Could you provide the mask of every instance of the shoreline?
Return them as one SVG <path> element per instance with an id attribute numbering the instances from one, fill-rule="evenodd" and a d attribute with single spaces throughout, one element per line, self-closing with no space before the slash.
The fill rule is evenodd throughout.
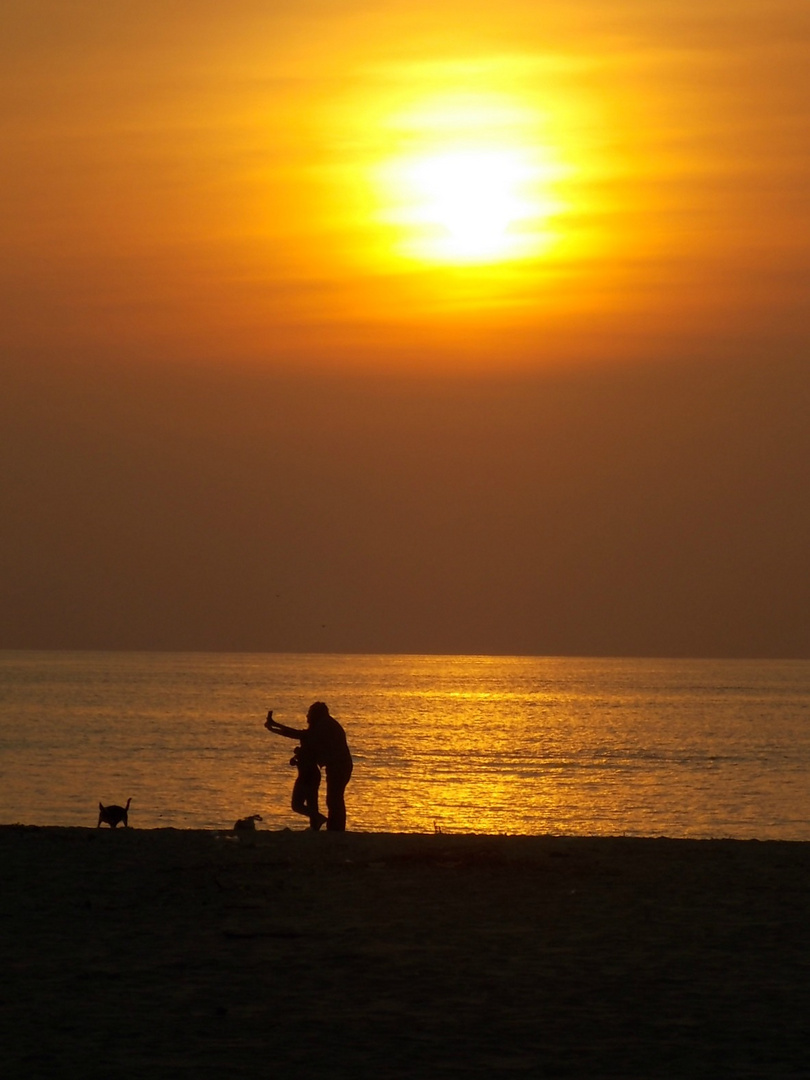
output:
<path id="1" fill-rule="evenodd" d="M 244 841 L 220 830 L 90 828 L 0 825 L 0 924 L 3 928 L 2 1037 L 11 1075 L 258 1077 L 471 1076 L 664 1077 L 794 1077 L 806 1071 L 810 1035 L 810 844 L 804 841 L 452 834 L 322 833 L 258 830 Z"/>

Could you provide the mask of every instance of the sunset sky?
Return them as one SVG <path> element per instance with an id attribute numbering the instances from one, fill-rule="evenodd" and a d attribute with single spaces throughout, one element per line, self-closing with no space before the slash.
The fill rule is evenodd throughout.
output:
<path id="1" fill-rule="evenodd" d="M 708 656 L 810 657 L 810 304 L 810 10 L 805 0 L 431 0 L 369 4 L 336 0 L 5 0 L 0 10 L 0 365 L 0 647 L 211 649 Z"/>

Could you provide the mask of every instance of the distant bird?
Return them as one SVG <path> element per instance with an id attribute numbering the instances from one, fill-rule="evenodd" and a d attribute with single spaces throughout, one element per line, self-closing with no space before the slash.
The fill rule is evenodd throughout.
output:
<path id="1" fill-rule="evenodd" d="M 128 827 L 128 810 L 132 801 L 130 796 L 127 801 L 124 807 L 112 804 L 105 807 L 99 801 L 99 815 L 97 828 L 104 823 L 108 824 L 111 828 L 115 828 L 119 823 L 123 823 L 124 827 Z"/>

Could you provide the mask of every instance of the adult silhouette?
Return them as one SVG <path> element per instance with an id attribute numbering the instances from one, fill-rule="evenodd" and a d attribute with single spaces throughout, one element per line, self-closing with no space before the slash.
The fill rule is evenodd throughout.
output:
<path id="1" fill-rule="evenodd" d="M 312 751 L 318 764 L 325 767 L 326 781 L 327 831 L 345 831 L 346 823 L 345 790 L 352 774 L 353 762 L 343 727 L 329 712 L 327 705 L 322 701 L 312 703 L 307 713 L 307 728 L 295 729 L 279 723 L 273 719 L 272 709 L 268 714 L 264 727 L 272 733 L 299 740 Z"/>

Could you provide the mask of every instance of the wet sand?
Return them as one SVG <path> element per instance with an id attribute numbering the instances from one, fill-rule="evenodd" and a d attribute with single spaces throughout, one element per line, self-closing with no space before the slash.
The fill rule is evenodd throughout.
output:
<path id="1" fill-rule="evenodd" d="M 258 832 L 251 844 L 214 831 L 0 827 L 1 1038 L 4 1077 L 159 1078 L 482 1077 L 797 1077 L 810 1075 L 810 844 L 771 842 Z"/>

